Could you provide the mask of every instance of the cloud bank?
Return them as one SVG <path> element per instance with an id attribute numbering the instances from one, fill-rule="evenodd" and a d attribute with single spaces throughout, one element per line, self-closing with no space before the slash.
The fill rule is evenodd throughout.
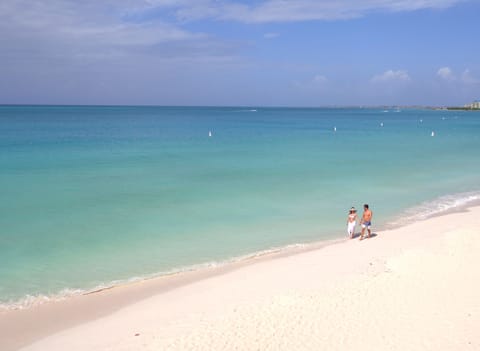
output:
<path id="1" fill-rule="evenodd" d="M 87 0 L 82 1 L 66 0 L 5 0 L 0 3 L 0 42 L 4 51 L 13 56 L 20 53 L 41 57 L 51 56 L 55 57 L 108 58 L 146 51 L 154 51 L 158 57 L 184 57 L 191 52 L 192 56 L 219 57 L 232 56 L 240 43 L 227 43 L 204 33 L 186 29 L 185 22 L 198 20 L 231 21 L 250 23 L 292 22 L 319 20 L 341 20 L 365 16 L 373 12 L 398 12 L 446 8 L 453 6 L 463 0 L 425 0 L 421 1 L 401 0 L 368 0 L 364 1 L 348 0 L 335 1 L 331 0 L 269 0 L 250 2 L 227 0 L 108 0 L 99 1 Z M 264 39 L 270 39 L 279 36 L 275 31 L 265 34 Z M 158 46 L 163 46 L 162 50 L 158 50 Z"/>

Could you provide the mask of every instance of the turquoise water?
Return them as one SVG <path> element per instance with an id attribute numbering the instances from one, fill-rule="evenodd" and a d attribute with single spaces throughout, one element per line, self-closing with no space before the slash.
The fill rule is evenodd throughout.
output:
<path id="1" fill-rule="evenodd" d="M 9 307 L 37 299 L 91 289 L 130 279 L 186 269 L 283 246 L 345 237 L 345 213 L 353 205 L 360 209 L 363 203 L 368 202 L 374 212 L 374 229 L 416 219 L 480 197 L 480 112 L 422 110 L 181 107 L 120 107 L 0 106 L 0 302 Z"/>

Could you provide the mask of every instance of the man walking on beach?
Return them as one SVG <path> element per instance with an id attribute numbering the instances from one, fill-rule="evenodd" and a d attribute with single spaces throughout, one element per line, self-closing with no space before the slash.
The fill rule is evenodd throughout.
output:
<path id="1" fill-rule="evenodd" d="M 372 237 L 371 236 L 371 222 L 372 216 L 373 214 L 371 210 L 369 210 L 369 206 L 368 204 L 364 204 L 364 210 L 361 221 L 361 227 L 362 227 L 360 239 L 358 240 L 363 240 L 364 236 L 365 229 L 367 229 L 368 233 L 368 238 Z"/>

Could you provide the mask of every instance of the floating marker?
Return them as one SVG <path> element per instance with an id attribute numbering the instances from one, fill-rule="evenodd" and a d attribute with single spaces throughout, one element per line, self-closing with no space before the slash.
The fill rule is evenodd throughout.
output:
<path id="1" fill-rule="evenodd" d="M 435 132 L 433 130 L 431 133 L 432 138 L 433 137 L 435 136 Z"/>
<path id="2" fill-rule="evenodd" d="M 213 132 L 209 131 L 208 136 L 211 137 L 212 137 L 212 133 Z"/>
<path id="3" fill-rule="evenodd" d="M 336 126 L 335 128 L 334 126 L 334 132 L 338 131 L 337 130 Z"/>
<path id="4" fill-rule="evenodd" d="M 380 125 L 382 128 L 384 126 L 383 122 L 381 122 Z"/>
<path id="5" fill-rule="evenodd" d="M 423 119 L 420 119 L 420 123 L 423 123 Z"/>

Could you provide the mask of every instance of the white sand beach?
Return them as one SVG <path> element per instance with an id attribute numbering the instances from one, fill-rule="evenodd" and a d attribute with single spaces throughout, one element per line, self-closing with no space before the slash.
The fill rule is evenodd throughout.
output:
<path id="1" fill-rule="evenodd" d="M 354 239 L 309 251 L 257 260 L 252 263 L 149 280 L 55 303 L 49 303 L 24 311 L 12 311 L 0 314 L 0 350 L 11 350 L 218 350 L 480 350 L 480 207 L 473 207 L 463 211 L 432 218 L 393 230 L 377 232 L 375 237 L 361 241 Z"/>

